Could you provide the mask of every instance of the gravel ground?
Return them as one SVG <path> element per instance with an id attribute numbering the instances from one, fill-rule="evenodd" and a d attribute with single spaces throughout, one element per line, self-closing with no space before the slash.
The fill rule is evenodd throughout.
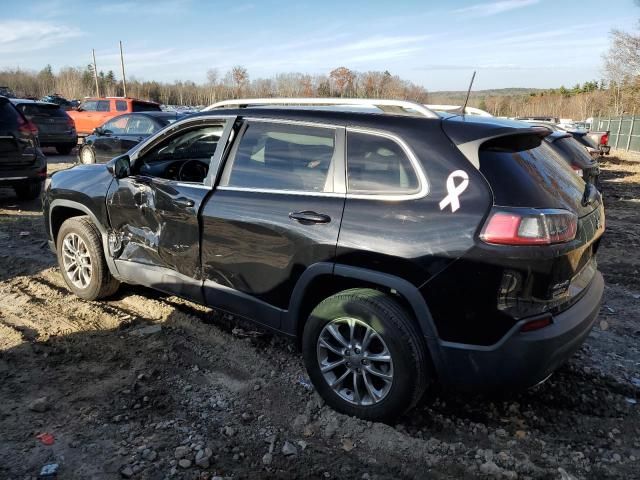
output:
<path id="1" fill-rule="evenodd" d="M 45 241 L 38 202 L 20 203 L 5 189 L 0 194 L 0 479 L 36 478 L 44 466 L 57 463 L 59 479 L 103 479 L 316 478 L 320 479 L 447 478 L 567 479 L 640 478 L 640 421 L 637 401 L 640 394 L 640 163 L 611 156 L 604 165 L 603 184 L 607 208 L 607 231 L 598 258 L 607 283 L 601 318 L 583 348 L 546 383 L 528 391 L 495 397 L 466 395 L 440 391 L 431 391 L 413 411 L 393 425 L 367 422 L 337 414 L 326 406 L 308 384 L 300 356 L 292 343 L 208 308 L 139 287 L 123 287 L 113 300 L 102 302 L 85 302 L 68 293 Z M 69 167 L 73 157 L 50 155 L 50 170 Z"/>

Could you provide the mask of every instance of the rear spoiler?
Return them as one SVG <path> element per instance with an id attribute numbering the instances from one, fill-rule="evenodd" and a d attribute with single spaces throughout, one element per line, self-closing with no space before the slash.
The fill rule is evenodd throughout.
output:
<path id="1" fill-rule="evenodd" d="M 544 138 L 553 132 L 547 128 L 528 124 L 524 122 L 505 120 L 494 118 L 460 116 L 446 117 L 442 122 L 443 130 L 450 139 L 475 167 L 479 170 L 479 160 L 478 153 L 481 145 L 488 141 L 509 136 L 536 136 L 540 143 Z"/>

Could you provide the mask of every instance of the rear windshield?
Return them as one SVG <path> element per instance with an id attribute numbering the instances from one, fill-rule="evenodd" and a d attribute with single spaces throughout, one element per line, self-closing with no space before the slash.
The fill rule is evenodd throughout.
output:
<path id="1" fill-rule="evenodd" d="M 533 135 L 513 135 L 492 140 L 483 144 L 479 152 L 480 169 L 493 189 L 495 205 L 519 207 L 542 208 L 567 208 L 578 213 L 580 209 L 580 204 L 585 187 L 583 181 L 573 171 L 565 160 L 549 145 L 538 137 Z"/>
<path id="2" fill-rule="evenodd" d="M 5 100 L 0 100 L 0 127 L 12 129 L 16 127 L 18 122 L 18 113 L 9 101 Z"/>
<path id="3" fill-rule="evenodd" d="M 161 109 L 159 105 L 152 103 L 142 102 L 138 102 L 134 101 L 133 103 L 132 101 L 132 111 L 134 112 L 157 111 L 161 111 Z"/>
<path id="4" fill-rule="evenodd" d="M 66 117 L 66 113 L 57 105 L 29 104 L 19 104 L 17 107 L 25 116 L 30 117 L 45 117 L 49 118 L 54 117 Z"/>
<path id="5" fill-rule="evenodd" d="M 583 163 L 589 164 L 593 163 L 591 157 L 584 146 L 571 137 L 564 137 L 566 138 L 561 138 L 552 143 L 575 162 L 579 162 L 579 166 L 584 166 Z"/>
<path id="6" fill-rule="evenodd" d="M 596 148 L 597 148 L 597 146 L 595 142 L 585 134 L 573 134 L 573 136 L 578 142 L 587 147 Z"/>

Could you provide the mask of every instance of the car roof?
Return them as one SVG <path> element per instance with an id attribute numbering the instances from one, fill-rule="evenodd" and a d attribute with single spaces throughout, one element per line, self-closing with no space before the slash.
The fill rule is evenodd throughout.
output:
<path id="1" fill-rule="evenodd" d="M 14 104 L 33 104 L 59 107 L 59 105 L 51 102 L 46 102 L 38 100 L 26 99 L 14 98 L 10 98 L 12 99 L 8 99 Z"/>

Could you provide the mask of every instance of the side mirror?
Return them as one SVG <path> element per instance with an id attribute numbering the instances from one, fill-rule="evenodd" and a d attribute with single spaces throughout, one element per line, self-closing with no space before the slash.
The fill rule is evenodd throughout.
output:
<path id="1" fill-rule="evenodd" d="M 96 127 L 93 131 L 94 134 L 99 135 L 103 135 L 103 129 L 100 127 Z"/>
<path id="2" fill-rule="evenodd" d="M 107 168 L 110 173 L 117 179 L 128 177 L 130 174 L 130 159 L 128 155 L 123 155 L 113 159 L 107 163 Z"/>

